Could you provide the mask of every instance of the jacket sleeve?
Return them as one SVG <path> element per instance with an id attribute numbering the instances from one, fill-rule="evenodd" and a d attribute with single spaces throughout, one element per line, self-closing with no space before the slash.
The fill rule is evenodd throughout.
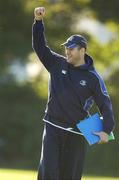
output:
<path id="1" fill-rule="evenodd" d="M 51 69 L 55 64 L 58 60 L 59 59 L 61 59 L 60 55 L 52 51 L 51 50 L 48 46 L 47 46 L 45 37 L 44 32 L 44 27 L 42 19 L 41 21 L 36 21 L 33 23 L 32 30 L 32 46 L 37 55 L 47 70 L 50 71 Z"/>
<path id="2" fill-rule="evenodd" d="M 114 126 L 114 119 L 112 107 L 112 104 L 108 93 L 104 82 L 102 78 L 98 75 L 97 79 L 96 77 L 96 82 L 94 92 L 94 99 L 96 103 L 103 118 L 103 128 L 104 132 L 108 133 L 109 135 L 112 130 L 113 130 Z"/>

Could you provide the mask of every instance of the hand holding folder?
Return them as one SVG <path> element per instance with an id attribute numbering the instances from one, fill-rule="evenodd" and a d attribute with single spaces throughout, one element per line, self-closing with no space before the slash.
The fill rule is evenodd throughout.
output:
<path id="1" fill-rule="evenodd" d="M 79 123 L 77 124 L 77 128 L 81 131 L 86 140 L 88 141 L 89 145 L 92 145 L 99 142 L 100 138 L 99 136 L 95 135 L 94 136 L 94 132 L 99 132 L 103 131 L 103 123 L 98 113 L 97 113 L 93 115 L 87 118 L 86 118 Z M 108 137 L 108 140 L 113 140 L 115 139 L 114 136 L 113 132 L 112 131 Z"/>

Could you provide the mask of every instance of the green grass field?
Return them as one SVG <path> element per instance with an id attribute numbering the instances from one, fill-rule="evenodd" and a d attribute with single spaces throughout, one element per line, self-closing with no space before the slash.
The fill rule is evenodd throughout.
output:
<path id="1" fill-rule="evenodd" d="M 36 180 L 37 178 L 37 172 L 33 171 L 17 170 L 16 170 L 0 169 L 0 180 Z M 119 178 L 102 177 L 83 177 L 83 179 L 81 180 L 119 180 Z"/>

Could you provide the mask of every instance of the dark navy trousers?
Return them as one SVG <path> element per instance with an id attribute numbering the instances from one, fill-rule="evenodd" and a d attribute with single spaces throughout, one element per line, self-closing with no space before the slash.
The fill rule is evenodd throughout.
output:
<path id="1" fill-rule="evenodd" d="M 72 133 L 58 128 L 46 123 L 44 129 L 42 145 L 41 159 L 38 174 L 38 180 L 81 180 L 84 162 L 85 155 L 86 151 L 86 142 L 83 136 Z"/>

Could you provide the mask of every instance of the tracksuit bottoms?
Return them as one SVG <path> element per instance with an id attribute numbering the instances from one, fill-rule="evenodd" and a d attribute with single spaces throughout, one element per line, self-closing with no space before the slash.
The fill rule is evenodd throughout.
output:
<path id="1" fill-rule="evenodd" d="M 81 180 L 84 162 L 85 155 L 86 151 L 86 142 L 83 136 L 69 132 L 53 126 L 47 123 L 46 123 L 44 127 L 43 137 L 42 142 L 42 147 L 41 158 L 38 173 L 38 180 Z"/>

